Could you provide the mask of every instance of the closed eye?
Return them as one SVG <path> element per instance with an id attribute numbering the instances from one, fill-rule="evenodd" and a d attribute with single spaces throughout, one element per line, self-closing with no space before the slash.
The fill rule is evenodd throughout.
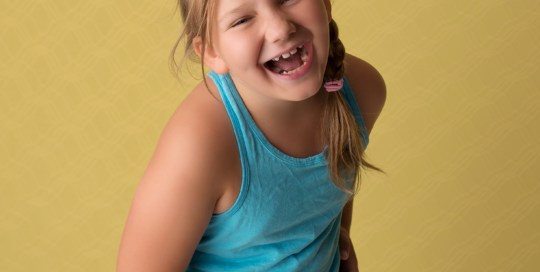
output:
<path id="1" fill-rule="evenodd" d="M 249 20 L 249 18 L 245 18 L 241 19 L 231 26 L 234 27 L 243 23 Z"/>

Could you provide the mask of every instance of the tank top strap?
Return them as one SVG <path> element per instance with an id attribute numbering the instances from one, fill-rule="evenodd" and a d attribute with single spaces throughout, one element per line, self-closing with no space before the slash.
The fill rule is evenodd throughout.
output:
<path id="1" fill-rule="evenodd" d="M 212 78 L 217 86 L 224 105 L 231 120 L 238 143 L 246 151 L 252 149 L 253 145 L 253 136 L 250 130 L 250 120 L 246 118 L 244 113 L 246 110 L 241 102 L 241 98 L 237 92 L 234 83 L 231 78 L 229 73 L 223 74 L 217 74 L 212 70 L 206 74 Z"/>
<path id="2" fill-rule="evenodd" d="M 260 143 L 258 142 L 259 134 L 252 128 L 256 126 L 241 98 L 231 77 L 230 73 L 222 74 L 218 74 L 212 70 L 206 74 L 213 79 L 218 88 L 219 92 L 229 116 L 232 123 L 233 127 L 239 146 L 244 150 L 246 162 L 252 160 L 252 154 L 260 151 Z"/>
<path id="3" fill-rule="evenodd" d="M 250 132 L 249 125 L 244 117 L 243 119 L 242 110 L 236 102 L 233 91 L 234 83 L 231 79 L 228 73 L 223 75 L 215 73 L 212 69 L 207 74 L 214 82 L 216 84 L 224 105 L 231 121 L 237 142 L 242 166 L 242 186 L 238 197 L 236 201 L 230 209 L 223 213 L 212 216 L 212 221 L 222 221 L 234 214 L 240 209 L 247 195 L 251 180 L 250 178 L 250 156 L 256 147 L 253 136 Z"/>
<path id="4" fill-rule="evenodd" d="M 367 133 L 367 129 L 364 122 L 359 106 L 352 90 L 344 75 L 342 80 L 344 80 L 342 89 L 340 90 L 343 95 L 348 106 L 352 113 L 355 117 L 356 121 L 361 128 L 364 147 L 364 151 L 366 149 L 369 143 L 369 134 Z"/>

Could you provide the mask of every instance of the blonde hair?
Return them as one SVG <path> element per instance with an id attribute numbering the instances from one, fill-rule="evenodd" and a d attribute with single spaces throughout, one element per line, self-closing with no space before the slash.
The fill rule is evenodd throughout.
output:
<path id="1" fill-rule="evenodd" d="M 352 200 L 359 193 L 361 176 L 359 171 L 361 167 L 373 169 L 384 173 L 384 171 L 367 162 L 364 157 L 363 135 L 361 129 L 347 105 L 341 92 L 329 92 L 321 122 L 321 138 L 328 146 L 328 152 L 325 154 L 329 175 L 337 187 L 347 193 L 344 198 L 349 194 Z M 215 0 L 178 0 L 176 7 L 180 7 L 184 27 L 170 54 L 170 66 L 175 77 L 180 80 L 178 74 L 186 58 L 200 64 L 204 82 L 209 91 L 208 85 L 206 81 L 203 61 L 204 57 L 205 46 L 202 46 L 200 58 L 195 52 L 193 42 L 194 37 L 200 37 L 201 44 L 212 46 L 211 35 Z M 339 80 L 343 77 L 345 69 L 344 63 L 345 49 L 341 41 L 338 37 L 339 31 L 336 23 L 333 19 L 330 23 L 330 45 L 327 64 L 324 76 L 327 81 Z M 176 63 L 174 56 L 179 43 L 184 37 L 186 40 L 184 56 L 179 64 Z M 351 185 L 347 188 L 346 180 L 341 176 L 344 174 L 353 179 Z"/>

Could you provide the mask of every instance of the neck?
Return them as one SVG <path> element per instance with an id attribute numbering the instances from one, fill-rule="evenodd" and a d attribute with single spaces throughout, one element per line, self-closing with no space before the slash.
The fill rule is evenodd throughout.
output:
<path id="1" fill-rule="evenodd" d="M 299 155 L 308 156 L 305 154 L 314 155 L 320 152 L 324 149 L 324 145 L 320 140 L 319 136 L 321 119 L 328 94 L 325 90 L 322 83 L 320 88 L 316 94 L 302 101 L 288 101 L 272 98 L 264 95 L 252 89 L 235 76 L 231 76 L 243 101 L 251 116 L 257 125 L 270 142 L 283 151 L 286 149 Z M 295 152 L 291 150 L 298 148 Z"/>
<path id="2" fill-rule="evenodd" d="M 272 127 L 279 127 L 283 126 L 291 128 L 299 127 L 304 127 L 308 124 L 314 125 L 319 123 L 328 95 L 322 84 L 320 88 L 316 94 L 302 101 L 291 101 L 281 100 L 269 97 L 251 89 L 233 74 L 232 78 L 243 101 L 250 114 L 259 127 L 267 124 Z"/>

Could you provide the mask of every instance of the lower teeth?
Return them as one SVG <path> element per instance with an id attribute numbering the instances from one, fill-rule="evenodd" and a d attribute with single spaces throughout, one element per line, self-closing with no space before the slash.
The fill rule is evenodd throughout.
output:
<path id="1" fill-rule="evenodd" d="M 295 69 L 291 71 L 285 71 L 275 67 L 272 69 L 275 73 L 282 74 L 293 74 L 300 70 L 306 63 L 308 59 L 308 53 L 307 51 L 303 46 L 300 53 L 301 54 L 301 58 L 303 62 L 303 64 Z"/>
<path id="2" fill-rule="evenodd" d="M 295 69 L 291 71 L 285 71 L 280 69 L 276 67 L 275 69 L 274 67 L 274 72 L 281 74 L 293 74 L 299 71 L 306 63 L 305 60 L 302 65 Z"/>

